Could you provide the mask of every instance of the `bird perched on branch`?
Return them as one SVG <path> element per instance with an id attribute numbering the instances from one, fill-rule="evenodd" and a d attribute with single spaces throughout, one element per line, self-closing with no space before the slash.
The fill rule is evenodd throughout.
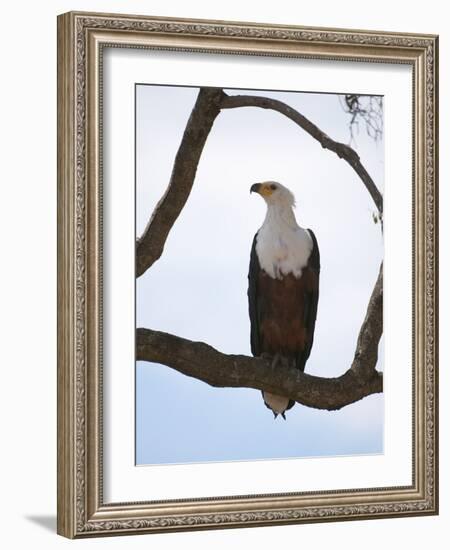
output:
<path id="1" fill-rule="evenodd" d="M 248 280 L 249 311 L 251 326 L 251 351 L 254 356 L 266 356 L 272 358 L 272 365 L 289 364 L 303 371 L 312 348 L 317 311 L 319 291 L 320 257 L 316 238 L 312 230 L 303 228 L 298 225 L 293 211 L 295 200 L 293 193 L 279 182 L 268 181 L 251 185 L 250 192 L 258 193 L 267 203 L 267 212 L 263 224 L 254 237 L 251 253 Z M 286 420 L 285 412 L 296 403 L 287 397 L 262 391 L 265 405 L 272 410 L 275 419 L 279 414 Z"/>

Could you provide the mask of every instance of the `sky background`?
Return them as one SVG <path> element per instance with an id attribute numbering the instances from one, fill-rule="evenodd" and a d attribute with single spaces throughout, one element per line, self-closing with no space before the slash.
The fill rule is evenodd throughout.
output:
<path id="1" fill-rule="evenodd" d="M 327 377 L 339 376 L 348 369 L 353 359 L 356 341 L 383 254 L 383 237 L 372 217 L 375 207 L 365 187 L 348 164 L 327 150 L 287 118 L 272 111 L 254 108 L 224 110 L 217 118 L 206 143 L 189 200 L 170 233 L 161 259 L 136 281 L 136 326 L 166 331 L 193 340 L 205 341 L 222 352 L 251 355 L 247 295 L 247 276 L 252 239 L 264 220 L 265 204 L 259 196 L 248 194 L 252 183 L 267 180 L 278 180 L 293 191 L 297 200 L 296 216 L 299 225 L 315 230 L 321 254 L 320 293 L 314 345 L 305 369 L 307 373 Z M 136 464 L 148 464 L 261 459 L 383 453 L 384 395 L 372 395 L 339 411 L 321 411 L 296 404 L 287 414 L 287 421 L 275 420 L 256 389 L 214 388 L 162 365 L 136 362 Z M 178 146 L 198 92 L 198 88 L 137 85 L 136 92 L 136 234 L 141 235 L 154 208 L 167 186 Z M 230 94 L 247 93 L 280 99 L 301 112 L 335 140 L 349 144 L 349 115 L 343 111 L 337 95 L 288 92 L 225 90 Z M 352 145 L 380 189 L 384 188 L 383 141 L 374 142 L 362 126 Z M 377 369 L 383 370 L 382 349 Z"/>

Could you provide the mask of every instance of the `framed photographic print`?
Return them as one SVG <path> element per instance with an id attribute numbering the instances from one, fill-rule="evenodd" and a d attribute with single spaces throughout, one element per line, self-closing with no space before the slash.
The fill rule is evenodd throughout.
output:
<path id="1" fill-rule="evenodd" d="M 58 17 L 58 533 L 76 537 L 434 514 L 438 512 L 437 323 L 437 113 L 437 36 L 71 12 Z"/>

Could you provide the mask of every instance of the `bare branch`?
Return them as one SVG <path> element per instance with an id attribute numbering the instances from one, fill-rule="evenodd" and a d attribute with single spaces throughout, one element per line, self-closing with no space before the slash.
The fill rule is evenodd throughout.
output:
<path id="1" fill-rule="evenodd" d="M 350 369 L 338 378 L 325 378 L 313 376 L 303 373 L 294 368 L 280 365 L 273 366 L 270 360 L 239 355 L 227 355 L 202 342 L 195 342 L 165 333 L 143 328 L 137 329 L 137 360 L 149 361 L 166 365 L 186 375 L 196 378 L 216 387 L 248 387 L 267 391 L 288 397 L 304 405 L 320 409 L 336 410 L 374 393 L 383 392 L 383 375 L 375 370 L 378 356 L 378 346 L 382 331 L 383 302 L 382 265 L 368 306 L 366 316 L 359 333 L 354 359 Z"/>
<path id="2" fill-rule="evenodd" d="M 381 194 L 370 176 L 360 161 L 358 154 L 348 145 L 334 141 L 303 115 L 283 102 L 260 96 L 227 96 L 222 89 L 201 88 L 197 100 L 187 124 L 175 160 L 169 184 L 165 193 L 155 208 L 151 218 L 143 234 L 136 244 L 136 277 L 140 276 L 160 258 L 169 233 L 185 204 L 191 191 L 201 154 L 212 126 L 221 109 L 227 109 L 241 107 L 257 107 L 274 110 L 284 115 L 297 124 L 320 143 L 324 148 L 332 151 L 351 165 L 363 182 L 373 199 L 382 220 L 383 199 Z"/>
<path id="3" fill-rule="evenodd" d="M 355 402 L 369 395 L 383 391 L 383 375 L 374 370 L 369 377 L 362 379 L 351 369 L 338 378 L 322 378 L 303 373 L 293 367 L 282 365 L 273 366 L 269 360 L 241 355 L 227 355 L 202 342 L 195 342 L 162 332 L 140 328 L 137 331 L 137 360 L 148 361 L 166 365 L 184 374 L 203 381 L 214 387 L 244 387 L 264 390 L 288 397 L 306 406 L 319 409 L 336 410 Z"/>
<path id="4" fill-rule="evenodd" d="M 288 105 L 281 101 L 260 96 L 241 95 L 231 96 L 225 95 L 222 104 L 222 109 L 244 107 L 257 107 L 274 110 L 284 115 L 294 122 L 298 125 L 321 144 L 323 148 L 332 151 L 347 162 L 356 172 L 363 182 L 374 201 L 382 219 L 383 207 L 383 199 L 381 194 L 374 182 L 362 164 L 356 151 L 346 144 L 340 143 L 333 140 L 303 115 Z"/>
<path id="5" fill-rule="evenodd" d="M 224 94 L 221 89 L 201 88 L 198 97 L 187 124 L 176 156 L 168 188 L 156 207 L 150 220 L 143 234 L 136 244 L 136 277 L 141 276 L 153 263 L 159 259 L 163 251 L 166 240 L 171 229 L 183 208 L 191 191 L 201 154 L 208 135 L 216 118 L 220 111 L 220 104 Z"/>
<path id="6" fill-rule="evenodd" d="M 378 346 L 383 330 L 383 264 L 381 264 L 378 277 L 369 302 L 365 318 L 361 327 L 357 342 L 356 350 L 354 360 L 351 368 L 355 373 L 364 378 L 368 376 L 373 369 L 374 371 L 378 358 Z"/>
<path id="7" fill-rule="evenodd" d="M 296 369 L 278 365 L 274 368 L 268 360 L 238 355 L 226 355 L 203 343 L 190 341 L 170 334 L 142 328 L 137 329 L 137 359 L 166 365 L 184 374 L 218 387 L 247 387 L 266 390 L 279 395 L 284 395 L 307 406 L 331 410 L 338 409 L 372 394 L 383 392 L 383 375 L 375 370 L 378 356 L 378 346 L 382 331 L 382 308 L 383 296 L 382 266 L 369 303 L 365 319 L 361 328 L 352 365 L 341 377 L 328 379 L 313 376 L 300 372 Z M 350 164 L 360 177 L 373 199 L 382 219 L 383 197 L 361 163 L 358 155 L 351 147 L 333 140 L 304 116 L 281 101 L 258 96 L 228 96 L 220 89 L 205 88 L 200 91 L 186 128 L 175 160 L 170 182 L 165 194 L 156 207 L 143 236 L 137 243 L 136 268 L 137 276 L 141 275 L 161 256 L 168 234 L 189 197 L 204 144 L 215 120 L 221 109 L 251 106 L 274 110 L 288 117 L 328 149 Z"/>

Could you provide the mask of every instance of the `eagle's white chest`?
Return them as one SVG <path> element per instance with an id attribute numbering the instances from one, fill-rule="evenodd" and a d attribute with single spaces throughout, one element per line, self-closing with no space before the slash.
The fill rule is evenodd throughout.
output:
<path id="1" fill-rule="evenodd" d="M 297 278 L 301 277 L 302 271 L 307 264 L 313 247 L 313 242 L 309 232 L 290 220 L 286 221 L 283 216 L 276 212 L 269 212 L 261 228 L 258 233 L 256 245 L 256 251 L 261 268 L 272 278 L 280 278 L 291 273 Z"/>

